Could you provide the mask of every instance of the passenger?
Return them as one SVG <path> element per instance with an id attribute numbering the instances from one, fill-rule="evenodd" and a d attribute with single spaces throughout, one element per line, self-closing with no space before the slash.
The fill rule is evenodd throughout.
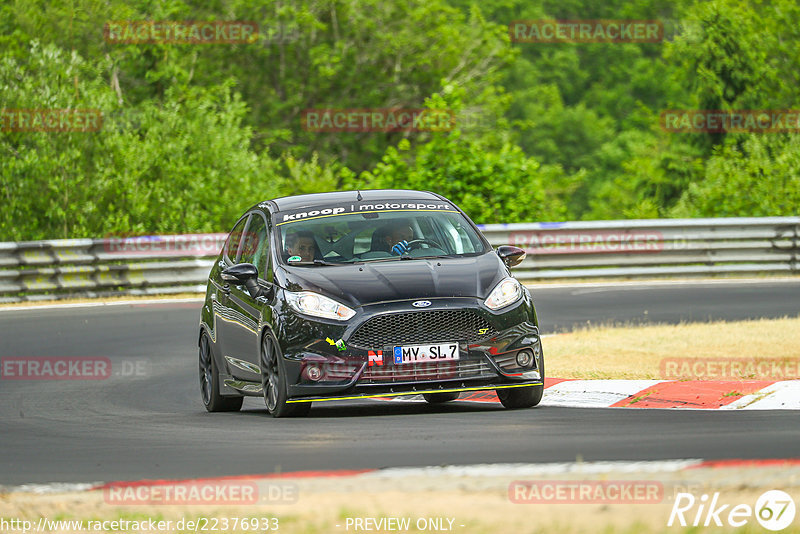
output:
<path id="1" fill-rule="evenodd" d="M 313 262 L 315 258 L 316 248 L 316 244 L 313 233 L 309 231 L 299 231 L 287 235 L 286 240 L 286 251 L 290 260 L 298 256 L 300 260 L 292 260 L 302 262 Z"/>

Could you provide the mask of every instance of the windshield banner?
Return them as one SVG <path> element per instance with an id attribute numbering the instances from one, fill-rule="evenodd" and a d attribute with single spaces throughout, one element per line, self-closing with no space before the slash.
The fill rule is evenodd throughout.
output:
<path id="1" fill-rule="evenodd" d="M 341 204 L 311 209 L 305 208 L 301 210 L 278 212 L 275 217 L 276 225 L 280 225 L 297 221 L 342 215 L 361 213 L 373 213 L 383 211 L 435 211 L 458 212 L 452 204 L 441 201 L 399 200 L 382 202 L 368 202 Z"/>

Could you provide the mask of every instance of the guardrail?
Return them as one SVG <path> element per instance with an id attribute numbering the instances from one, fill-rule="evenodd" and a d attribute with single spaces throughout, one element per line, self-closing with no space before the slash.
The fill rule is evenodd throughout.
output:
<path id="1" fill-rule="evenodd" d="M 680 277 L 770 273 L 795 274 L 800 273 L 800 217 L 771 217 L 767 218 L 667 219 L 480 225 L 492 245 L 511 244 L 525 249 L 529 255 L 514 271 L 518 278 L 526 281 L 564 279 Z M 0 302 L 49 299 L 81 296 L 138 295 L 203 292 L 207 276 L 225 238 L 226 234 L 183 235 L 57 240 L 0 244 Z"/>
<path id="2" fill-rule="evenodd" d="M 192 234 L 188 235 L 173 235 L 54 240 L 12 243 L 8 242 L 0 243 L 0 302 L 44 300 L 73 297 L 97 297 L 117 295 L 149 295 L 205 291 L 205 283 L 214 260 L 221 249 L 227 234 Z"/>
<path id="3" fill-rule="evenodd" d="M 480 228 L 493 245 L 510 244 L 524 248 L 529 254 L 515 272 L 515 276 L 522 280 L 622 277 L 677 277 L 772 273 L 797 274 L 800 270 L 800 217 L 768 217 L 760 218 L 670 219 L 599 221 L 552 223 L 484 225 Z"/>

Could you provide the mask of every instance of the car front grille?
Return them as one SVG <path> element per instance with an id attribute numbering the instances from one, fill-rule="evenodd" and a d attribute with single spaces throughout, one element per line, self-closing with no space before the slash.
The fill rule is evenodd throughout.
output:
<path id="1" fill-rule="evenodd" d="M 403 344 L 422 344 L 464 341 L 471 343 L 494 336 L 498 333 L 483 317 L 471 310 L 433 310 L 427 311 L 384 314 L 370 318 L 356 330 L 349 340 L 349 344 L 368 349 L 373 349 Z"/>
<path id="2" fill-rule="evenodd" d="M 382 384 L 396 382 L 434 381 L 441 380 L 467 378 L 473 378 L 485 376 L 496 376 L 488 363 L 478 360 L 464 360 L 462 361 L 424 362 L 403 365 L 367 367 L 358 382 L 362 384 Z"/>

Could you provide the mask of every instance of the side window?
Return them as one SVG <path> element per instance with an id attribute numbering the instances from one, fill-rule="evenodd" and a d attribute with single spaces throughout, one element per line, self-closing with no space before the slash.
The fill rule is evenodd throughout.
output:
<path id="1" fill-rule="evenodd" d="M 225 260 L 229 263 L 236 263 L 237 254 L 244 232 L 248 218 L 249 217 L 245 217 L 240 221 L 239 221 L 231 232 L 226 242 L 224 249 L 224 254 Z"/>
<path id="2" fill-rule="evenodd" d="M 467 231 L 462 225 L 460 221 L 449 218 L 436 219 L 436 232 L 437 238 L 441 244 L 447 248 L 448 252 L 458 254 L 475 253 L 478 248 L 477 244 L 471 240 Z"/>
<path id="3" fill-rule="evenodd" d="M 456 222 L 448 231 L 453 239 L 453 244 L 455 245 L 456 253 L 474 253 L 476 249 L 474 245 L 469 238 L 468 234 L 461 224 Z"/>
<path id="4" fill-rule="evenodd" d="M 269 245 L 267 235 L 267 228 L 265 220 L 261 215 L 256 213 L 251 216 L 251 221 L 243 240 L 243 244 L 241 252 L 240 263 L 252 263 L 257 267 L 260 278 L 265 279 L 266 267 L 267 265 Z"/>
<path id="5" fill-rule="evenodd" d="M 469 226 L 468 228 L 466 221 L 455 221 L 455 227 L 460 239 L 463 249 L 465 253 L 475 253 L 483 249 L 483 244 L 475 234 Z"/>
<path id="6" fill-rule="evenodd" d="M 446 230 L 446 227 L 439 218 L 429 217 L 418 217 L 418 223 L 423 237 L 434 241 L 438 244 L 441 245 L 448 254 L 457 253 L 453 246 L 450 236 Z"/>

